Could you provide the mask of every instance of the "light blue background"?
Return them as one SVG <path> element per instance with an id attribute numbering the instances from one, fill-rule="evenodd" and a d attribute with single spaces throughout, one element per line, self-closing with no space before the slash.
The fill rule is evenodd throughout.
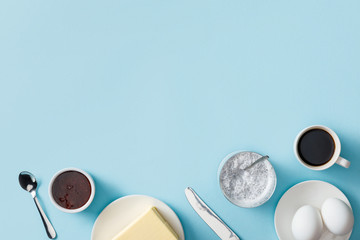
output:
<path id="1" fill-rule="evenodd" d="M 273 221 L 275 207 L 282 194 L 290 187 L 299 182 L 311 179 L 325 180 L 339 187 L 348 197 L 353 207 L 356 222 L 351 240 L 360 239 L 360 162 L 360 13 L 360 1 L 307 0 L 303 1 L 212 1 L 165 1 L 112 0 L 97 1 L 1 0 L 0 5 L 0 139 L 1 180 L 2 184 L 0 225 L 1 239 L 47 239 L 36 209 L 29 194 L 20 189 L 17 181 L 18 173 L 23 170 L 32 171 L 40 182 L 38 195 L 58 233 L 58 240 L 89 240 L 95 218 L 107 204 L 120 197 L 131 194 L 144 194 L 156 197 L 170 205 L 182 221 L 187 240 L 218 239 L 186 202 L 184 188 L 191 185 L 225 222 L 244 240 L 277 239 Z M 278 186 L 271 200 L 262 206 L 254 209 L 242 209 L 231 204 L 221 195 L 216 176 L 218 164 L 231 151 L 250 150 L 269 155 L 278 175 Z M 322 172 L 307 170 L 296 161 L 292 149 L 293 140 L 300 129 L 313 124 L 324 124 L 336 130 L 342 142 L 342 156 L 352 161 L 350 170 L 337 166 Z M 79 167 L 89 172 L 95 178 L 97 190 L 95 200 L 89 209 L 81 213 L 72 215 L 60 212 L 50 202 L 47 191 L 49 180 L 56 171 L 69 166 Z"/>

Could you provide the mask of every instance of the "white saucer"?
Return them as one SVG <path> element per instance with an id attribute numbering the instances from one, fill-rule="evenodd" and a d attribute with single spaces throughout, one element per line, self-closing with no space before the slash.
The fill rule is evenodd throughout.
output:
<path id="1" fill-rule="evenodd" d="M 105 208 L 100 214 L 95 222 L 93 227 L 91 239 L 94 240 L 110 240 L 134 220 L 149 208 L 149 207 L 154 206 L 157 208 L 160 213 L 166 220 L 178 235 L 180 240 L 184 240 L 184 232 L 180 221 L 174 211 L 164 203 L 157 199 L 148 196 L 140 195 L 130 195 L 118 199 L 114 201 Z"/>
<path id="2" fill-rule="evenodd" d="M 351 206 L 346 196 L 336 187 L 329 183 L 321 181 L 313 180 L 299 183 L 289 189 L 282 197 L 279 201 L 275 211 L 275 215 L 274 219 L 276 232 L 280 240 L 295 240 L 294 236 L 293 238 L 291 227 L 292 219 L 297 209 L 304 205 L 308 204 L 320 209 L 322 204 L 327 198 L 331 197 L 335 197 L 343 201 L 351 207 Z M 322 234 L 321 238 L 318 240 L 347 240 L 350 238 L 351 232 L 344 236 L 337 236 L 325 229 Z"/>

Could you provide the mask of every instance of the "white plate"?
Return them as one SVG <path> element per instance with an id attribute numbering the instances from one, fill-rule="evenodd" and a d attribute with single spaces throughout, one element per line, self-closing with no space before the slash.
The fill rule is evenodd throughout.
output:
<path id="1" fill-rule="evenodd" d="M 118 199 L 114 201 L 105 208 L 100 214 L 95 222 L 93 227 L 91 239 L 94 240 L 110 240 L 139 216 L 147 210 L 152 206 L 156 207 L 160 213 L 166 220 L 178 235 L 180 240 L 184 240 L 184 234 L 182 226 L 180 221 L 174 211 L 164 203 L 157 199 L 148 196 L 140 195 L 130 195 Z"/>
<path id="2" fill-rule="evenodd" d="M 289 189 L 282 197 L 279 201 L 275 211 L 275 218 L 274 216 L 275 227 L 279 240 L 295 240 L 292 234 L 291 225 L 292 219 L 297 209 L 304 205 L 308 204 L 320 209 L 322 204 L 327 198 L 331 197 L 335 197 L 343 201 L 351 207 L 351 206 L 346 196 L 336 187 L 329 183 L 321 181 L 312 180 L 299 183 Z M 326 228 L 322 234 L 321 238 L 318 240 L 347 240 L 350 238 L 351 232 L 344 236 L 336 236 L 330 232 Z"/>

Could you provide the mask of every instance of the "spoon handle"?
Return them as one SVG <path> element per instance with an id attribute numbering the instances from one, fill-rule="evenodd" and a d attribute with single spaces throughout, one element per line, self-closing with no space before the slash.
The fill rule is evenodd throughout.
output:
<path id="1" fill-rule="evenodd" d="M 56 238 L 56 233 L 54 228 L 51 223 L 47 217 L 40 204 L 36 196 L 33 197 L 36 206 L 39 212 L 45 228 L 48 236 L 51 240 L 52 239 Z"/>
<path id="2" fill-rule="evenodd" d="M 267 155 L 265 156 L 263 156 L 254 161 L 253 163 L 241 170 L 245 170 L 244 171 L 250 168 L 256 164 L 257 163 L 261 161 L 269 158 L 269 156 Z"/>

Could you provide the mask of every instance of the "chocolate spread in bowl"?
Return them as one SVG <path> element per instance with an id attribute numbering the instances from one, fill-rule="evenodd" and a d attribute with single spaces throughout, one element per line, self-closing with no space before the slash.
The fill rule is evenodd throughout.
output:
<path id="1" fill-rule="evenodd" d="M 77 171 L 66 171 L 57 176 L 54 181 L 52 185 L 52 194 L 53 198 L 57 204 L 64 208 L 69 209 L 76 209 L 84 206 L 89 199 L 91 194 L 91 185 L 87 177 L 83 174 Z"/>

